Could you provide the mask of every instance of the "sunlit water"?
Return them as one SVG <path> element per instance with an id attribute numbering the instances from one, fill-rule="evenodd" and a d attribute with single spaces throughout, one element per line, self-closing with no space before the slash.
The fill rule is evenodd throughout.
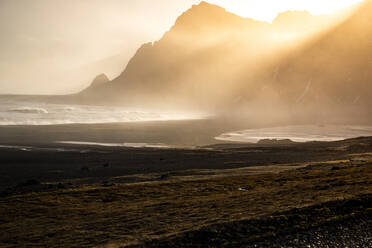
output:
<path id="1" fill-rule="evenodd" d="M 261 140 L 266 139 L 275 139 L 280 140 L 285 139 L 289 139 L 296 142 L 323 141 L 335 141 L 359 137 L 372 136 L 372 126 L 361 126 L 339 125 L 296 125 L 294 126 L 289 126 L 269 128 L 245 130 L 227 133 L 221 135 L 215 138 L 221 141 L 243 142 L 256 143 Z"/>
<path id="2" fill-rule="evenodd" d="M 92 142 L 72 141 L 58 141 L 60 142 L 55 142 L 58 143 L 63 144 L 82 145 L 94 146 L 113 147 L 120 147 L 139 148 L 159 148 L 157 149 L 164 148 L 170 148 L 170 146 L 164 144 L 156 143 L 110 143 Z"/>
<path id="3" fill-rule="evenodd" d="M 152 112 L 140 110 L 117 107 L 91 106 L 79 105 L 72 105 L 54 104 L 30 102 L 23 102 L 11 100 L 0 99 L 0 125 L 42 125 L 77 124 L 90 124 L 113 123 L 138 122 L 153 121 L 181 120 L 200 119 L 206 117 L 202 115 L 184 113 L 158 112 Z"/>

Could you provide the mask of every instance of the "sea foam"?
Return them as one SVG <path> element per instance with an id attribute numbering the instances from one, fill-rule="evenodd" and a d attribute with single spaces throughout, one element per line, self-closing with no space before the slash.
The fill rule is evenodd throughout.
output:
<path id="1" fill-rule="evenodd" d="M 19 108 L 11 109 L 6 112 L 10 112 L 17 113 L 28 114 L 46 114 L 50 113 L 45 109 L 44 108 L 32 107 L 21 107 Z"/>
<path id="2" fill-rule="evenodd" d="M 203 115 L 199 114 L 163 112 L 156 112 L 118 107 L 98 106 L 74 105 L 53 104 L 29 102 L 9 101 L 10 100 L 5 101 L 0 99 L 0 125 L 51 125 L 74 124 L 94 124 L 117 123 L 136 122 L 159 121 L 182 120 L 201 119 L 206 117 Z"/>
<path id="3" fill-rule="evenodd" d="M 119 147 L 138 148 L 171 148 L 167 145 L 158 143 L 107 143 L 93 142 L 73 141 L 59 141 L 55 143 L 63 144 L 80 145 L 93 146 L 112 147 Z"/>

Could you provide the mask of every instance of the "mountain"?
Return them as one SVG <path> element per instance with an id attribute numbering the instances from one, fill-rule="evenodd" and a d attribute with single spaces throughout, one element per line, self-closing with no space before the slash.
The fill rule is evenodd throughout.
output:
<path id="1" fill-rule="evenodd" d="M 176 21 L 174 25 L 159 41 L 142 45 L 120 76 L 108 83 L 92 86 L 79 94 L 86 100 L 96 102 L 108 102 L 130 106 L 160 108 L 192 108 L 215 112 L 230 112 L 232 108 L 248 115 L 259 115 L 271 118 L 278 116 L 292 118 L 306 116 L 332 119 L 347 112 L 352 113 L 358 108 L 361 115 L 365 114 L 371 101 L 371 51 L 372 13 L 371 0 L 366 0 L 355 13 L 339 24 L 330 25 L 334 17 L 326 16 L 313 16 L 306 12 L 294 11 L 281 13 L 271 24 L 237 16 L 218 6 L 202 2 L 183 13 Z"/>
<path id="2" fill-rule="evenodd" d="M 215 85 L 217 81 L 226 80 L 233 74 L 232 70 L 236 70 L 237 61 L 245 60 L 241 63 L 246 65 L 246 61 L 255 51 L 260 39 L 252 37 L 262 37 L 269 24 L 242 18 L 236 15 L 227 12 L 222 8 L 202 1 L 199 5 L 195 5 L 179 17 L 174 25 L 159 41 L 142 45 L 134 56 L 129 62 L 123 73 L 109 84 L 100 88 L 94 92 L 88 89 L 92 98 L 98 101 L 102 95 L 117 95 L 116 100 L 124 104 L 139 105 L 149 105 L 145 103 L 149 101 L 153 107 L 155 103 L 170 102 L 185 106 L 190 102 L 190 98 L 196 99 L 206 105 L 229 93 L 223 83 L 219 83 L 219 87 Z M 87 91 L 83 91 L 85 97 Z"/>
<path id="3" fill-rule="evenodd" d="M 110 82 L 109 78 L 104 74 L 99 74 L 101 75 L 96 76 L 94 80 L 92 82 L 90 86 L 90 90 L 94 90 L 96 88 L 109 82 Z"/>
<path id="4" fill-rule="evenodd" d="M 279 13 L 272 23 L 275 30 L 277 34 L 282 36 L 285 40 L 285 38 L 289 39 L 295 36 L 301 38 L 306 38 L 312 35 L 318 31 L 325 28 L 329 26 L 330 19 L 330 15 L 318 15 L 314 16 L 307 11 L 287 11 L 285 12 Z M 332 18 L 339 18 L 343 15 L 340 13 L 339 15 L 336 15 Z"/>
<path id="5" fill-rule="evenodd" d="M 372 0 L 366 0 L 352 16 L 326 33 L 309 41 L 304 48 L 291 54 L 289 58 L 285 59 L 277 65 L 274 75 L 266 86 L 276 93 L 281 100 L 281 103 L 289 106 L 297 112 L 311 112 L 318 113 L 319 118 L 324 118 L 325 115 L 331 115 L 335 118 L 342 116 L 350 116 L 362 118 L 371 116 L 370 107 L 372 103 Z"/>
<path id="6" fill-rule="evenodd" d="M 204 2 L 201 2 L 185 12 L 177 19 L 173 27 L 157 42 L 144 44 L 130 61 L 122 74 L 111 82 L 94 90 L 88 89 L 83 92 L 84 97 L 88 96 L 96 102 L 102 99 L 107 99 L 106 95 L 110 95 L 110 100 L 117 103 L 139 106 L 148 105 L 155 107 L 165 107 L 169 105 L 200 107 L 210 109 L 216 109 L 221 105 L 225 105 L 225 99 L 233 98 L 242 83 L 242 73 L 254 75 L 260 70 L 260 63 L 286 43 L 287 39 L 281 40 L 277 38 L 273 41 L 278 28 L 285 29 L 280 24 L 276 25 L 240 17 L 227 11 L 221 7 Z M 306 15 L 306 23 L 311 19 L 311 14 L 299 12 L 298 16 Z M 294 32 L 292 26 L 290 32 Z"/>

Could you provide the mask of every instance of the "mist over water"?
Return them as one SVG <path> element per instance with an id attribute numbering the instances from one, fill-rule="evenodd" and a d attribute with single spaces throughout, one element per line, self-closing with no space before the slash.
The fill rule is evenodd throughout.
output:
<path id="1" fill-rule="evenodd" d="M 90 124 L 113 123 L 138 122 L 153 121 L 183 120 L 196 119 L 201 119 L 206 117 L 200 114 L 163 112 L 145 111 L 137 109 L 120 107 L 102 106 L 72 105 L 30 102 L 5 99 L 0 99 L 0 126 L 11 125 L 50 125 L 73 124 Z"/>

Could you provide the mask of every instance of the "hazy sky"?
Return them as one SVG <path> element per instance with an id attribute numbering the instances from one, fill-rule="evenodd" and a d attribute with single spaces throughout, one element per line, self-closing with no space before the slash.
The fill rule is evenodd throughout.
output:
<path id="1" fill-rule="evenodd" d="M 179 15 L 193 4 L 197 4 L 201 0 L 0 0 L 0 93 L 20 93 L 33 94 L 68 93 L 84 88 L 95 75 L 103 72 L 113 77 L 123 70 L 128 60 L 142 43 L 159 39 L 163 33 L 169 29 Z M 308 10 L 315 14 L 324 13 L 329 13 L 357 2 L 357 0 L 215 0 L 210 1 L 242 16 L 263 20 L 270 21 L 280 12 L 290 9 Z"/>

